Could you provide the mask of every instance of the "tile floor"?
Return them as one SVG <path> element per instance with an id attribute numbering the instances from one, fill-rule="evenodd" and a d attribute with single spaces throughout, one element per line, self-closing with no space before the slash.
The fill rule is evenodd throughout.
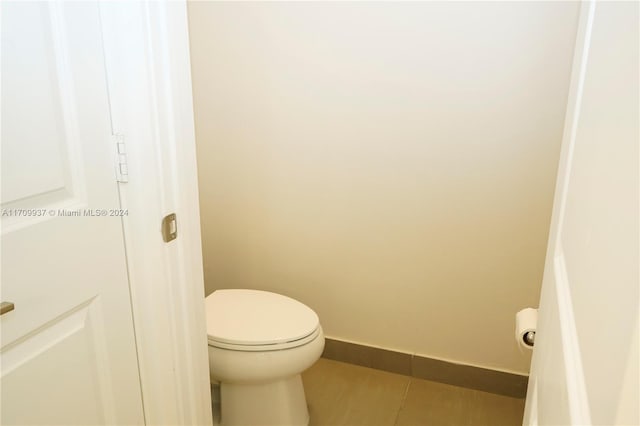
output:
<path id="1" fill-rule="evenodd" d="M 407 426 L 448 425 L 521 425 L 524 408 L 524 400 L 429 381 L 321 358 L 317 363 L 303 374 L 303 378 L 310 415 L 310 426 L 364 425 L 368 426 L 389 425 Z"/>

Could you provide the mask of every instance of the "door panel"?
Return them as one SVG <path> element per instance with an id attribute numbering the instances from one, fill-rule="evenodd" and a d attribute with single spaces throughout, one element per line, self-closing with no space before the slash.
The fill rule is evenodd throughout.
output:
<path id="1" fill-rule="evenodd" d="M 108 214 L 119 209 L 118 189 L 114 173 L 114 143 L 112 139 L 98 5 L 94 2 L 2 2 L 2 269 L 1 300 L 15 303 L 15 310 L 1 316 L 1 420 L 3 424 L 143 424 L 143 415 L 123 239 L 121 217 Z"/>
<path id="2" fill-rule="evenodd" d="M 640 422 L 638 386 L 637 368 L 632 368 L 637 362 L 637 329 L 640 294 L 640 256 L 638 240 L 640 233 L 640 139 L 640 4 L 636 2 L 584 2 L 581 16 L 557 187 L 538 318 L 539 322 L 533 356 L 524 422 L 528 424 L 616 424 L 619 418 L 632 419 L 631 425 Z M 635 407 L 622 402 L 630 400 L 636 401 Z M 628 378 L 630 370 L 636 376 Z"/>
<path id="3" fill-rule="evenodd" d="M 68 55 L 59 8 L 44 2 L 20 4 L 10 2 L 3 5 L 2 42 L 2 122 L 3 143 L 2 148 L 2 203 L 5 208 L 58 207 L 50 203 L 65 201 L 82 196 L 82 171 L 79 157 L 78 124 L 74 108 L 72 77 L 67 59 Z M 5 227 L 28 221 L 30 217 L 5 217 Z"/>
<path id="4" fill-rule="evenodd" d="M 638 270 L 638 220 L 639 190 L 638 181 L 639 89 L 638 44 L 640 19 L 637 1 L 624 4 L 603 2 L 596 4 L 579 118 L 576 128 L 576 141 L 568 185 L 562 226 L 559 230 L 558 242 L 563 250 L 575 318 L 577 339 L 584 369 L 584 379 L 593 422 L 597 424 L 611 423 L 622 383 L 640 298 Z M 607 348 L 608 368 L 602 368 L 603 351 L 599 348 Z"/>
<path id="5" fill-rule="evenodd" d="M 3 418 L 23 424 L 42 424 L 43 419 L 42 415 L 46 413 L 46 422 L 54 424 L 64 424 L 70 421 L 77 424 L 105 424 L 116 420 L 112 415 L 114 408 L 110 396 L 109 384 L 100 372 L 108 370 L 108 363 L 98 357 L 105 350 L 99 346 L 105 335 L 99 327 L 100 322 L 95 313 L 99 308 L 98 303 L 95 299 L 87 304 L 63 315 L 29 334 L 3 350 L 2 380 L 3 396 L 10 398 L 11 404 L 3 400 Z M 46 386 L 52 378 L 52 366 L 55 366 L 57 379 L 64 381 L 64 386 L 54 393 Z"/>

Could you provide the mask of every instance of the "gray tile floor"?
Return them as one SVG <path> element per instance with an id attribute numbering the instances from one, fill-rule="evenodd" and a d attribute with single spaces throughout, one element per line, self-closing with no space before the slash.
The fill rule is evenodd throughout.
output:
<path id="1" fill-rule="evenodd" d="M 407 426 L 430 425 L 521 425 L 524 408 L 524 400 L 429 381 L 321 358 L 318 362 L 303 374 L 305 390 L 310 412 L 310 426 L 364 425 L 368 426 L 389 425 Z"/>

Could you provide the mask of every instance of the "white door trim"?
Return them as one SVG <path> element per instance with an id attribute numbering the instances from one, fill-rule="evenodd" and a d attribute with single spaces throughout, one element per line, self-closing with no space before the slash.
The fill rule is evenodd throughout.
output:
<path id="1" fill-rule="evenodd" d="M 582 2 L 574 56 L 572 81 L 565 122 L 565 130 L 563 138 L 567 153 L 563 153 L 560 168 L 564 173 L 559 177 L 554 204 L 559 207 L 553 212 L 554 216 L 550 233 L 550 241 L 547 262 L 552 262 L 548 272 L 554 275 L 555 298 L 557 302 L 565 369 L 569 413 L 574 424 L 591 424 L 589 405 L 587 396 L 582 363 L 572 302 L 562 246 L 560 229 L 562 229 L 565 213 L 566 203 L 575 147 L 578 124 L 580 116 L 584 85 L 587 68 L 596 3 L 595 1 Z"/>
<path id="2" fill-rule="evenodd" d="M 637 309 L 617 305 L 620 298 L 604 298 L 594 288 L 605 288 L 612 294 L 629 295 L 634 291 L 620 293 L 620 287 L 609 288 L 601 276 L 621 267 L 625 268 L 616 279 L 628 279 L 628 283 L 635 283 L 628 263 L 615 264 L 609 259 L 603 259 L 604 268 L 586 268 L 592 254 L 610 250 L 617 255 L 631 248 L 631 240 L 621 238 L 612 225 L 617 220 L 626 231 L 632 225 L 633 212 L 616 216 L 592 213 L 596 204 L 586 206 L 585 200 L 600 202 L 613 212 L 616 208 L 615 203 L 585 195 L 587 187 L 601 197 L 605 191 L 615 194 L 614 200 L 628 199 L 632 191 L 637 191 L 631 180 L 605 180 L 605 190 L 592 183 L 603 178 L 605 169 L 610 172 L 616 157 L 595 149 L 610 142 L 601 134 L 609 134 L 618 125 L 623 129 L 620 135 L 612 135 L 611 150 L 629 153 L 633 144 L 637 144 L 637 133 L 629 132 L 631 117 L 637 117 L 637 97 L 621 96 L 627 89 L 630 95 L 638 86 L 628 86 L 633 73 L 632 56 L 622 56 L 632 53 L 630 40 L 637 39 L 637 23 L 629 13 L 634 9 L 612 9 L 610 4 L 590 0 L 582 3 L 576 42 L 560 160 L 541 296 L 538 329 L 532 362 L 523 424 L 558 424 L 589 425 L 594 423 L 621 424 L 613 418 L 636 419 L 624 424 L 637 424 L 637 367 L 637 328 L 628 348 L 630 361 L 626 366 L 627 376 L 621 367 L 602 376 L 597 374 L 600 361 L 614 365 L 606 357 L 616 351 L 598 338 L 611 335 L 626 343 L 627 323 L 604 323 L 603 328 L 592 327 L 616 309 Z M 594 170 L 594 179 L 587 183 L 585 164 L 602 166 L 603 170 Z M 590 231 L 612 233 L 611 239 L 591 239 Z M 618 42 L 622 45 L 616 57 L 602 54 Z M 584 126 L 590 120 L 600 125 L 601 133 L 593 135 L 594 127 Z M 621 77 L 620 85 L 611 84 L 616 73 Z M 620 164 L 626 172 L 638 165 Z M 609 377 L 625 378 L 622 384 L 612 381 Z M 584 326 L 587 317 L 592 320 L 590 329 Z M 613 91 L 609 99 L 603 96 L 605 90 Z M 589 281 L 585 271 L 598 278 Z M 603 155 L 602 162 L 594 161 L 597 155 Z M 617 23 L 622 31 L 611 31 Z M 598 307 L 592 312 L 587 311 L 592 305 Z M 623 116 L 617 122 L 610 117 Z M 610 189 L 619 186 L 619 193 Z M 611 399 L 602 398 L 606 392 Z M 578 222 L 580 227 L 570 228 Z M 599 246 L 600 251 L 590 249 Z M 609 310 L 601 309 L 600 303 Z M 636 386 L 628 385 L 635 380 Z M 633 405 L 627 403 L 635 398 Z"/>
<path id="3" fill-rule="evenodd" d="M 565 376 L 563 381 L 566 385 L 566 393 L 569 415 L 572 420 L 582 419 L 577 424 L 590 424 L 588 405 L 585 393 L 582 365 L 576 365 L 575 360 L 581 360 L 577 340 L 573 307 L 570 297 L 559 232 L 563 219 L 572 163 L 589 50 L 595 6 L 595 1 L 586 1 L 581 4 L 580 15 L 575 44 L 570 87 L 566 110 L 562 144 L 554 200 L 545 265 L 543 285 L 541 291 L 537 341 L 538 346 L 542 345 L 546 323 L 544 318 L 550 316 L 552 312 L 557 312 L 557 319 L 559 323 Z M 538 384 L 535 376 L 530 376 L 523 425 L 538 425 Z M 535 348 L 530 371 L 537 370 L 538 358 Z M 546 279 L 550 275 L 556 279 Z M 555 306 L 545 307 L 547 303 Z"/>
<path id="4" fill-rule="evenodd" d="M 120 184 L 121 205 L 130 213 L 124 219 L 124 228 L 145 418 L 147 424 L 212 424 L 205 318 L 197 179 L 186 2 L 104 2 L 100 5 L 112 116 L 113 132 L 124 134 L 128 158 L 129 182 Z M 162 218 L 169 213 L 177 213 L 178 235 L 176 240 L 166 243 L 162 239 L 160 228 Z"/>

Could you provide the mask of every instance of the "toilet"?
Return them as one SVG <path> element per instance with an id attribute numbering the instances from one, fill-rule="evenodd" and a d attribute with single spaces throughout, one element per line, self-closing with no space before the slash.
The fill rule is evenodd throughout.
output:
<path id="1" fill-rule="evenodd" d="M 220 382 L 221 424 L 227 426 L 252 425 L 291 425 L 300 426 L 308 424 L 309 416 L 301 377 L 301 373 L 318 360 L 324 348 L 324 336 L 318 317 L 314 311 L 302 303 L 286 296 L 270 292 L 244 289 L 226 289 L 215 291 L 206 297 L 206 307 L 210 376 L 212 383 Z"/>

